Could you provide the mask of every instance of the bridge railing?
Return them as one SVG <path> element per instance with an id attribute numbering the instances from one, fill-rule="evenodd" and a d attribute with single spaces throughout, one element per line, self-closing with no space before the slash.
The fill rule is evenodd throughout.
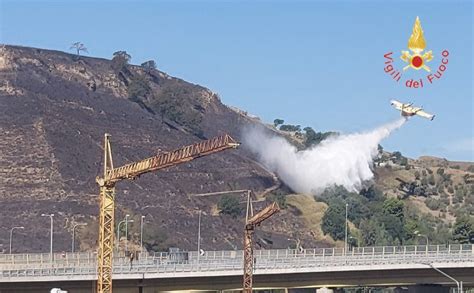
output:
<path id="1" fill-rule="evenodd" d="M 474 263 L 474 245 L 456 245 L 444 246 L 431 245 L 433 246 L 371 247 L 356 248 L 346 252 L 339 248 L 332 249 L 322 248 L 299 250 L 255 250 L 255 272 L 273 269 L 290 269 L 328 267 L 348 267 L 352 266 L 414 264 L 466 262 Z M 242 270 L 243 256 L 242 251 L 208 251 L 198 257 L 197 252 L 188 252 L 186 257 L 173 257 L 173 253 L 147 254 L 142 254 L 130 265 L 129 259 L 119 255 L 114 258 L 114 274 L 146 273 L 187 272 L 205 272 L 233 270 Z M 52 262 L 49 254 L 34 254 L 0 255 L 0 282 L 3 278 L 36 276 L 87 275 L 93 278 L 96 274 L 96 253 L 76 253 L 74 254 L 55 254 Z"/>

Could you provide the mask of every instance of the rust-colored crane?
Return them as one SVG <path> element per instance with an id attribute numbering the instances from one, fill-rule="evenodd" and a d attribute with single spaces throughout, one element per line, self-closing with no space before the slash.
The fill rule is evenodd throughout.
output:
<path id="1" fill-rule="evenodd" d="M 152 157 L 116 168 L 113 167 L 110 140 L 110 135 L 105 133 L 104 146 L 104 170 L 103 177 L 97 177 L 96 180 L 100 188 L 100 205 L 99 228 L 98 274 L 97 293 L 112 293 L 113 252 L 114 232 L 113 234 L 114 223 L 115 185 L 117 182 L 127 179 L 133 179 L 143 174 L 179 164 L 204 156 L 225 150 L 231 148 L 236 148 L 239 144 L 233 138 L 226 134 L 174 150 L 170 152 L 161 153 Z"/>
<path id="2" fill-rule="evenodd" d="M 243 293 L 252 293 L 253 269 L 254 262 L 253 253 L 253 238 L 255 227 L 260 225 L 264 221 L 276 213 L 280 210 L 278 204 L 274 202 L 250 218 L 246 222 L 244 236 L 244 265 L 243 288 Z"/>

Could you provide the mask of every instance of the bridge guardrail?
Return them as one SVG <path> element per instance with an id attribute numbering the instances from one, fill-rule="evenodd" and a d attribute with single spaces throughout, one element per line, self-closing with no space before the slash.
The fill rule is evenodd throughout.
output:
<path id="1" fill-rule="evenodd" d="M 368 265 L 395 265 L 399 264 L 444 263 L 474 262 L 474 245 L 461 245 L 436 246 L 373 247 L 356 248 L 346 253 L 341 248 L 329 249 L 325 248 L 307 249 L 301 252 L 294 250 L 257 250 L 255 254 L 255 272 L 273 269 L 287 269 L 329 267 L 350 267 Z M 189 252 L 187 260 L 169 261 L 168 254 L 164 253 L 154 254 L 142 254 L 133 264 L 131 269 L 129 259 L 121 256 L 114 258 L 114 274 L 149 273 L 204 272 L 233 270 L 242 270 L 243 255 L 242 251 L 208 251 L 197 259 L 197 252 Z M 49 254 L 25 255 L 0 255 L 0 281 L 13 277 L 86 275 L 91 276 L 96 276 L 96 255 L 92 253 L 78 253 L 74 254 L 59 254 L 54 256 L 52 263 Z"/>

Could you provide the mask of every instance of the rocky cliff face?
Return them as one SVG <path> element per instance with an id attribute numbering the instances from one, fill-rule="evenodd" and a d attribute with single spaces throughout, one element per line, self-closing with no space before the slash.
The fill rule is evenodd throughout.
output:
<path id="1" fill-rule="evenodd" d="M 238 139 L 243 126 L 258 122 L 222 104 L 217 95 L 205 88 L 177 79 L 157 70 L 147 71 L 137 66 L 127 66 L 130 75 L 124 77 L 114 71 L 109 60 L 85 57 L 76 58 L 72 55 L 55 51 L 4 45 L 0 50 L 0 224 L 0 250 L 8 250 L 8 230 L 14 226 L 24 226 L 26 230 L 15 230 L 14 252 L 46 252 L 49 248 L 49 218 L 41 217 L 41 213 L 54 213 L 54 245 L 56 251 L 69 250 L 73 224 L 86 222 L 88 226 L 78 228 L 77 236 L 81 249 L 95 249 L 97 242 L 98 188 L 94 182 L 101 169 L 103 136 L 105 132 L 112 134 L 112 149 L 116 166 L 148 157 L 161 150 L 168 150 L 195 142 L 200 139 L 186 126 L 165 117 L 156 111 L 159 99 L 175 97 L 182 108 L 182 115 L 194 115 L 197 119 L 201 137 L 207 137 L 226 132 Z M 280 183 L 242 150 L 230 150 L 151 174 L 144 175 L 136 181 L 122 182 L 117 185 L 116 220 L 121 220 L 127 212 L 138 223 L 142 214 L 146 216 L 146 240 L 159 242 L 162 247 L 175 246 L 187 249 L 195 249 L 198 209 L 203 210 L 203 247 L 207 249 L 228 249 L 241 246 L 243 219 L 234 219 L 215 212 L 219 196 L 196 197 L 192 194 L 229 190 L 252 189 L 257 195 Z M 279 216 L 262 226 L 262 237 L 275 240 L 274 245 L 286 248 L 287 238 L 295 236 L 294 227 L 301 227 L 300 238 L 312 241 L 309 233 L 291 212 L 283 211 Z M 151 87 L 150 93 L 133 100 L 128 95 L 130 79 L 143 76 Z M 138 239 L 139 225 L 131 224 L 132 238 Z M 263 195 L 255 208 L 260 208 L 269 203 Z"/>

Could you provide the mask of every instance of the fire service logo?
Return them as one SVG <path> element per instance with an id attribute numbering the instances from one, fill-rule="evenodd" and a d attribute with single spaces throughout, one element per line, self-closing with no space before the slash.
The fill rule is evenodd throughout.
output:
<path id="1" fill-rule="evenodd" d="M 423 31 L 419 17 L 417 17 L 410 37 L 408 41 L 408 47 L 409 51 L 402 51 L 400 58 L 404 63 L 406 65 L 400 70 L 395 67 L 394 56 L 393 52 L 389 52 L 384 55 L 385 64 L 384 71 L 387 74 L 394 80 L 399 83 L 402 82 L 407 88 L 422 88 L 428 84 L 432 84 L 436 81 L 442 78 L 443 74 L 447 69 L 448 63 L 449 51 L 445 49 L 439 55 L 440 64 L 434 72 L 429 65 L 430 61 L 437 58 L 433 54 L 432 50 L 426 51 L 426 43 Z M 403 73 L 410 71 L 420 71 L 427 73 L 425 77 L 417 78 L 411 78 L 403 79 Z"/>

